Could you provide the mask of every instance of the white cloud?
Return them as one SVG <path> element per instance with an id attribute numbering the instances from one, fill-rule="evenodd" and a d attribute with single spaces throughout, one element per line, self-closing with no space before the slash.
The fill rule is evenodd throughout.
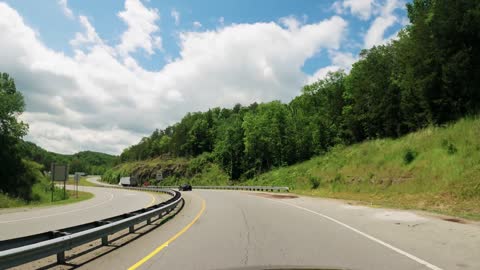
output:
<path id="1" fill-rule="evenodd" d="M 68 7 L 68 5 L 67 0 L 58 0 L 58 4 L 59 4 L 63 12 L 68 18 L 73 19 L 74 17 L 72 10 Z"/>
<path id="2" fill-rule="evenodd" d="M 313 75 L 308 77 L 307 82 L 309 84 L 315 83 L 317 81 L 326 77 L 329 72 L 334 72 L 340 70 L 338 69 L 342 69 L 338 66 L 334 65 L 330 65 L 330 66 L 323 67 L 316 71 Z"/>
<path id="3" fill-rule="evenodd" d="M 363 20 L 367 20 L 369 19 L 371 14 L 372 14 L 372 5 L 374 4 L 374 0 L 344 0 L 340 5 L 340 2 L 336 2 L 332 5 L 336 11 L 341 14 L 344 10 L 350 10 L 350 11 L 353 15 L 358 17 Z"/>
<path id="4" fill-rule="evenodd" d="M 370 48 L 376 45 L 384 44 L 396 36 L 396 34 L 386 38 L 384 36 L 387 29 L 392 26 L 396 23 L 400 22 L 399 18 L 394 14 L 394 11 L 402 6 L 403 2 L 396 0 L 385 0 L 384 5 L 380 7 L 379 12 L 380 15 L 375 18 L 367 32 L 364 38 L 364 48 Z"/>
<path id="5" fill-rule="evenodd" d="M 83 45 L 91 45 L 102 44 L 102 41 L 89 21 L 87 17 L 81 15 L 80 17 L 79 15 L 79 20 L 81 24 L 85 30 L 85 33 L 76 33 L 75 37 L 74 39 L 70 41 L 70 44 L 75 47 L 79 47 Z"/>
<path id="6" fill-rule="evenodd" d="M 223 16 L 219 18 L 218 21 L 221 26 L 225 25 L 224 24 L 224 17 Z"/>
<path id="7" fill-rule="evenodd" d="M 351 71 L 352 64 L 358 60 L 352 53 L 346 52 L 342 52 L 334 50 L 329 50 L 329 57 L 331 61 L 331 65 L 323 67 L 318 70 L 312 75 L 307 78 L 307 83 L 311 84 L 321 79 L 325 78 L 328 73 L 337 71 L 341 69 L 347 72 Z"/>
<path id="8" fill-rule="evenodd" d="M 295 30 L 298 29 L 301 24 L 294 16 L 286 16 L 288 17 L 284 17 L 280 18 L 279 22 L 286 27 L 291 30 Z"/>
<path id="9" fill-rule="evenodd" d="M 352 54 L 353 53 L 348 52 L 330 51 L 329 55 L 332 63 L 333 64 L 340 67 L 345 70 L 349 71 L 351 68 L 352 64 L 358 60 L 359 59 Z"/>
<path id="10" fill-rule="evenodd" d="M 172 9 L 171 11 L 171 15 L 174 20 L 175 24 L 176 25 L 178 26 L 180 22 L 180 14 L 176 9 Z"/>
<path id="11" fill-rule="evenodd" d="M 4 3 L 0 3 L 0 31 L 2 35 L 0 46 L 0 70 L 10 73 L 15 79 L 19 90 L 25 95 L 27 107 L 23 119 L 30 124 L 29 139 L 51 150 L 67 153 L 88 149 L 118 154 L 125 147 L 134 143 L 157 128 L 163 128 L 179 120 L 186 112 L 202 110 L 217 106 L 232 106 L 237 103 L 248 104 L 255 101 L 259 102 L 280 99 L 286 102 L 299 93 L 301 87 L 309 78 L 301 69 L 305 60 L 318 53 L 338 50 L 347 25 L 346 21 L 337 16 L 318 22 L 300 26 L 294 31 L 283 28 L 276 23 L 237 24 L 210 31 L 198 32 L 182 32 L 179 36 L 180 56 L 155 73 L 144 69 L 129 55 L 118 58 L 116 49 L 126 41 L 122 38 L 119 45 L 110 46 L 103 42 L 87 18 L 79 19 L 86 32 L 77 35 L 72 43 L 75 49 L 74 56 L 68 56 L 45 46 L 17 12 Z M 336 56 L 338 64 L 347 62 L 348 57 Z M 141 45 L 122 47 L 128 52 Z"/>
<path id="12" fill-rule="evenodd" d="M 150 9 L 146 7 L 138 0 L 125 0 L 125 10 L 118 13 L 118 16 L 124 21 L 127 26 L 127 30 L 122 35 L 121 42 L 118 46 L 119 52 L 123 55 L 125 55 L 135 51 L 140 48 L 145 50 L 149 55 L 153 54 L 155 49 L 162 49 L 162 42 L 161 37 L 154 34 L 159 31 L 159 28 L 155 22 L 161 18 L 157 9 Z"/>
<path id="13" fill-rule="evenodd" d="M 202 27 L 202 24 L 198 21 L 194 21 L 193 23 L 193 27 L 197 29 Z"/>

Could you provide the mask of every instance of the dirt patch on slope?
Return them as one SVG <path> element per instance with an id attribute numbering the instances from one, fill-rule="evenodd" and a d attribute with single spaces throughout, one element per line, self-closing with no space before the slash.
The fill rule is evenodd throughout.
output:
<path id="1" fill-rule="evenodd" d="M 250 193 L 250 195 L 253 195 L 262 197 L 266 198 L 281 199 L 291 199 L 298 198 L 298 196 L 294 195 L 281 195 L 277 194 L 261 193 Z"/>

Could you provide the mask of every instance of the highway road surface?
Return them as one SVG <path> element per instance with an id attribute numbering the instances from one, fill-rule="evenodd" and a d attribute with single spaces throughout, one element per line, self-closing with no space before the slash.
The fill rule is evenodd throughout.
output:
<path id="1" fill-rule="evenodd" d="M 426 269 L 436 270 L 445 269 L 480 269 L 480 227 L 478 223 L 470 222 L 464 224 L 444 220 L 440 217 L 416 212 L 364 207 L 334 200 L 289 196 L 283 196 L 254 192 L 193 190 L 195 191 L 182 193 L 186 202 L 184 209 L 170 221 L 148 233 L 146 237 L 141 237 L 94 260 L 82 265 L 79 269 L 283 269 L 297 269 L 305 266 L 311 269 Z"/>
<path id="2" fill-rule="evenodd" d="M 34 234 L 90 222 L 132 211 L 152 205 L 168 199 L 170 196 L 159 193 L 151 193 L 136 191 L 80 186 L 79 190 L 93 193 L 95 196 L 91 199 L 77 203 L 58 206 L 30 208 L 6 209 L 0 210 L 0 241 L 12 238 Z"/>

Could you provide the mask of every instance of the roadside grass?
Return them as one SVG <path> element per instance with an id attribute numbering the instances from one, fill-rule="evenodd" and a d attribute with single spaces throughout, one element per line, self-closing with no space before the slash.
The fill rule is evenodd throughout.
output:
<path id="1" fill-rule="evenodd" d="M 27 202 L 27 201 L 17 198 L 13 198 L 9 197 L 4 194 L 0 194 L 0 208 L 30 207 L 37 207 L 58 205 L 62 205 L 79 202 L 93 198 L 94 195 L 92 193 L 80 191 L 78 193 L 78 199 L 75 195 L 74 191 L 67 190 L 67 194 L 68 198 L 63 201 L 63 190 L 57 189 L 54 193 L 54 200 L 55 201 L 51 202 L 51 193 L 46 193 L 42 194 L 40 200 Z"/>
<path id="2" fill-rule="evenodd" d="M 95 184 L 88 181 L 86 177 L 80 177 L 79 183 L 79 186 L 92 186 L 92 187 L 96 186 Z M 69 185 L 75 185 L 74 179 L 73 177 L 69 177 L 66 184 Z"/>
<path id="3" fill-rule="evenodd" d="M 397 139 L 385 139 L 369 141 L 347 147 L 339 146 L 333 148 L 326 154 L 296 165 L 275 169 L 245 182 L 244 184 L 289 186 L 296 193 L 307 195 L 353 200 L 375 205 L 409 209 L 418 209 L 473 219 L 480 220 L 480 118 L 467 118 L 443 127 L 430 127 Z"/>
<path id="4" fill-rule="evenodd" d="M 56 186 L 53 193 L 53 203 L 52 201 L 51 182 L 44 176 L 39 172 L 36 174 L 37 181 L 32 187 L 32 193 L 31 200 L 28 201 L 20 198 L 11 197 L 6 194 L 0 193 L 0 208 L 29 207 L 34 207 L 56 205 L 60 205 L 78 202 L 92 198 L 94 196 L 92 193 L 80 191 L 78 193 L 78 199 L 75 192 L 67 189 L 66 195 L 66 199 L 64 199 L 64 195 L 63 188 Z M 84 178 L 84 182 L 88 182 Z"/>

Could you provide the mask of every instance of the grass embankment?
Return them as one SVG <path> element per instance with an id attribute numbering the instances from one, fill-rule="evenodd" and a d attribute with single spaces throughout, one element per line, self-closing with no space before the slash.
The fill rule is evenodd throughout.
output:
<path id="1" fill-rule="evenodd" d="M 88 181 L 86 177 L 80 177 L 79 182 L 79 186 L 90 186 L 94 187 L 96 186 L 95 184 Z M 66 184 L 69 185 L 75 185 L 74 179 L 73 177 L 69 177 Z"/>
<path id="2" fill-rule="evenodd" d="M 29 201 L 19 198 L 14 198 L 10 197 L 5 194 L 0 193 L 0 208 L 27 207 L 33 207 L 55 205 L 59 205 L 73 203 L 89 199 L 93 197 L 93 193 L 78 191 L 78 199 L 73 191 L 67 190 L 66 199 L 64 197 L 63 189 L 55 186 L 53 197 L 53 201 L 52 203 L 51 182 L 46 177 L 41 174 L 39 165 L 33 162 L 28 162 L 29 169 L 37 180 L 37 181 L 32 187 L 32 193 L 31 198 Z"/>
<path id="3" fill-rule="evenodd" d="M 0 208 L 27 207 L 34 207 L 56 205 L 60 205 L 78 202 L 92 198 L 93 194 L 88 192 L 78 191 L 78 198 L 76 197 L 76 193 L 71 190 L 67 190 L 67 195 L 65 200 L 64 198 L 63 189 L 56 187 L 54 193 L 54 202 L 51 201 L 51 195 L 50 182 L 46 181 L 44 181 L 35 184 L 32 188 L 33 195 L 33 199 L 29 201 L 24 200 L 19 198 L 13 198 L 0 193 Z"/>
<path id="4" fill-rule="evenodd" d="M 290 186 L 296 193 L 301 194 L 361 201 L 369 204 L 410 209 L 419 209 L 480 220 L 480 119 L 464 119 L 446 127 L 430 127 L 398 139 L 387 139 L 375 140 L 347 147 L 336 147 L 324 155 L 296 165 L 273 170 L 247 182 L 246 184 Z"/>
<path id="5" fill-rule="evenodd" d="M 158 158 L 142 161 L 122 163 L 107 171 L 102 177 L 102 181 L 113 184 L 117 184 L 120 178 L 126 176 L 137 176 L 143 184 L 146 182 L 151 185 L 178 185 L 184 183 L 189 183 L 193 185 L 226 185 L 229 181 L 228 175 L 215 164 L 212 161 L 211 155 L 207 153 L 192 159 L 178 158 Z M 164 178 L 160 181 L 155 181 L 157 173 L 161 173 Z"/>

